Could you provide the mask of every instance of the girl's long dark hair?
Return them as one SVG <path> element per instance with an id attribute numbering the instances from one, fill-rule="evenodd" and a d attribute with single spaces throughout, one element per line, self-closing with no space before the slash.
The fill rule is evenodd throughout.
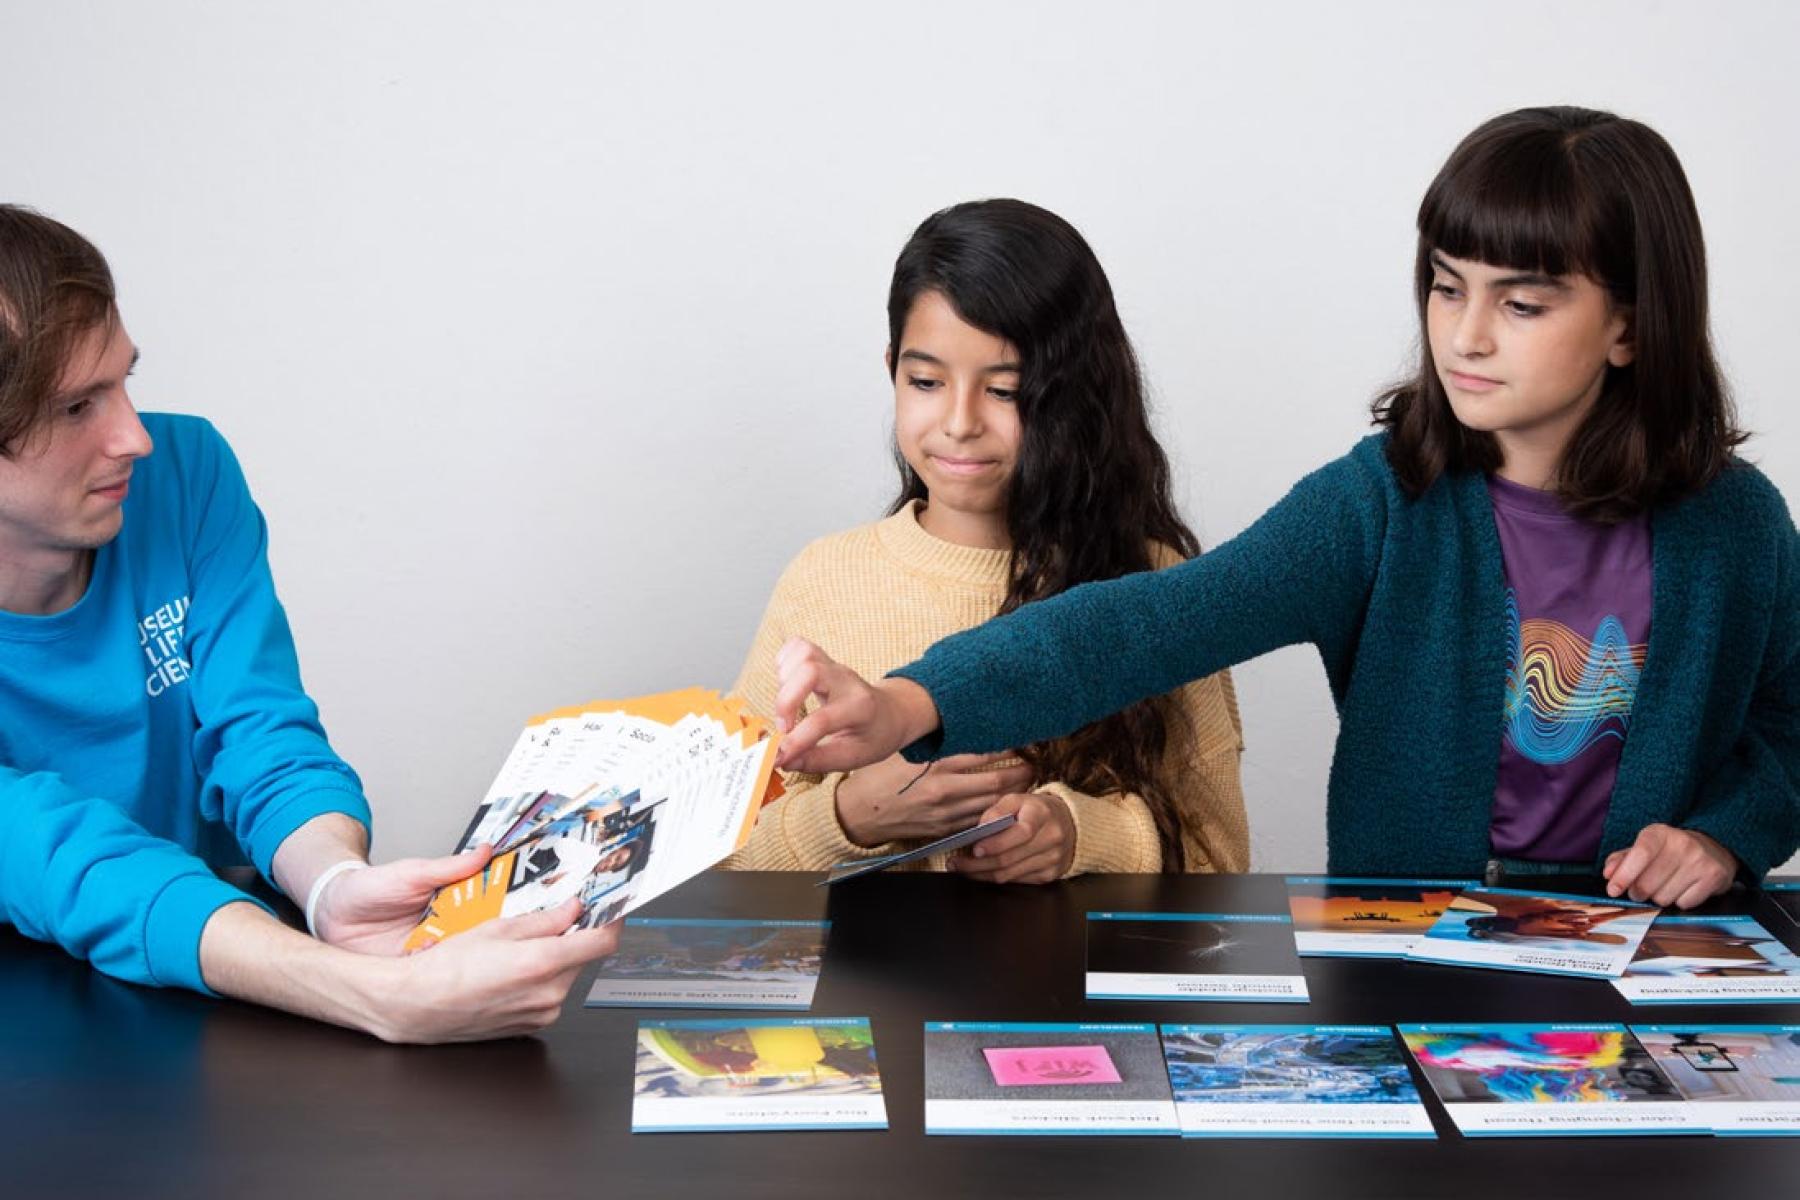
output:
<path id="1" fill-rule="evenodd" d="M 1200 547 L 1172 501 L 1169 461 L 1151 431 L 1139 367 L 1100 263 L 1078 231 L 1054 213 L 1017 200 L 997 199 L 960 204 L 933 214 L 918 227 L 897 258 L 888 303 L 890 363 L 899 355 L 906 320 L 921 294 L 943 295 L 964 321 L 1011 344 L 1019 355 L 1020 381 L 1015 398 L 1023 439 L 1008 494 L 1007 521 L 1012 546 L 1010 580 L 1000 613 L 1080 584 L 1154 568 L 1153 543 L 1191 559 Z M 1020 750 L 1040 781 L 1056 780 L 1093 795 L 1126 790 L 1143 797 L 1156 822 L 1165 871 L 1185 869 L 1179 813 L 1168 786 L 1172 733 L 1183 730 L 1170 695 L 1145 701 L 1060 739 Z M 926 487 L 895 447 L 902 485 L 890 513 L 927 496 Z"/>
<path id="2" fill-rule="evenodd" d="M 1728 465 L 1732 450 L 1745 440 L 1713 353 L 1708 326 L 1705 251 L 1697 209 L 1678 158 L 1660 134 L 1638 122 L 1581 107 L 1526 108 L 1491 119 L 1463 139 L 1430 185 L 1419 210 L 1414 294 L 1421 324 L 1420 360 L 1415 376 L 1380 396 L 1372 407 L 1376 422 L 1389 428 L 1388 456 L 1401 483 L 1416 495 L 1447 471 L 1494 471 L 1502 462 L 1494 435 L 1464 427 L 1454 418 L 1424 332 L 1434 250 L 1456 258 L 1555 275 L 1582 274 L 1598 282 L 1627 314 L 1634 353 L 1630 366 L 1607 367 L 1600 397 L 1565 449 L 1555 485 L 1569 512 L 1603 522 L 1616 522 L 1703 487 Z"/>

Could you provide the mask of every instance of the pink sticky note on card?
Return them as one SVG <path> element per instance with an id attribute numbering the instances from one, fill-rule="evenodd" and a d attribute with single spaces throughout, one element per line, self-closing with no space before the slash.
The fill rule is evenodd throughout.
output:
<path id="1" fill-rule="evenodd" d="M 996 1084 L 1001 1086 L 1068 1085 L 1118 1083 L 1122 1081 L 1105 1047 L 1100 1045 L 1080 1046 L 1014 1047 L 990 1047 L 983 1050 Z"/>

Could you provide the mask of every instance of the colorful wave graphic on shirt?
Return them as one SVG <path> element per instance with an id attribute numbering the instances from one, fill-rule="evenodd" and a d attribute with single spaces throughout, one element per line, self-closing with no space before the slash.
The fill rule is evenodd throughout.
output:
<path id="1" fill-rule="evenodd" d="M 1624 739 L 1648 646 L 1631 644 L 1620 620 L 1611 614 L 1601 620 L 1591 641 L 1557 621 L 1537 618 L 1521 621 L 1515 592 L 1508 588 L 1506 602 L 1509 642 L 1504 735 L 1516 751 L 1530 761 L 1546 765 L 1566 764 L 1604 738 Z"/>

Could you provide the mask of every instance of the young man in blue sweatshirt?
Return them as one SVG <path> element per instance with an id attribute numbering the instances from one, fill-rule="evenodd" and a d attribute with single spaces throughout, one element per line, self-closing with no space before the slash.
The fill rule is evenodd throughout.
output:
<path id="1" fill-rule="evenodd" d="M 488 925 L 419 955 L 399 957 L 400 944 L 436 887 L 479 870 L 486 852 L 366 867 L 369 810 L 356 774 L 333 753 L 299 678 L 292 638 L 266 563 L 266 529 L 228 445 L 199 418 L 136 414 L 126 389 L 137 352 L 119 316 L 107 263 L 80 235 L 32 211 L 0 204 L 0 918 L 30 937 L 55 942 L 119 979 L 230 995 L 403 1041 L 464 1040 L 529 1032 L 554 1020 L 580 967 L 612 950 L 614 930 L 566 931 L 577 906 Z M 314 938 L 290 929 L 212 870 L 248 861 L 305 909 Z"/>

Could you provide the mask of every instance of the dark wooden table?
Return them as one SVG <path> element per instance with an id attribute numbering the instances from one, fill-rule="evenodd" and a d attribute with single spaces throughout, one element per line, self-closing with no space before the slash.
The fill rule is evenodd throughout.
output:
<path id="1" fill-rule="evenodd" d="M 1635 1012 L 1604 982 L 1379 961 L 1308 959 L 1309 1006 L 1084 1001 L 1084 915 L 1088 910 L 1286 911 L 1281 877 L 1098 876 L 1044 888 L 997 888 L 939 875 L 878 875 L 827 891 L 810 875 L 709 873 L 647 910 L 647 916 L 827 917 L 834 923 L 814 1013 L 872 1017 L 890 1125 L 889 1131 L 634 1135 L 629 1132 L 635 1021 L 645 1012 L 580 1009 L 581 984 L 560 1024 L 541 1037 L 465 1047 L 404 1048 L 240 1004 L 116 984 L 50 948 L 0 928 L 0 1195 L 23 1197 L 797 1196 L 1140 1196 L 1601 1197 L 1791 1196 L 1800 1190 L 1800 1140 L 1675 1138 L 1461 1139 L 1420 1080 L 1441 1139 L 1429 1142 L 924 1137 L 921 1023 L 927 1020 L 1284 1022 L 1597 1021 L 1768 1023 L 1800 1021 L 1800 1005 L 1663 1007 Z M 1764 894 L 1735 894 L 1718 911 L 1751 912 L 1792 945 L 1800 931 Z"/>

